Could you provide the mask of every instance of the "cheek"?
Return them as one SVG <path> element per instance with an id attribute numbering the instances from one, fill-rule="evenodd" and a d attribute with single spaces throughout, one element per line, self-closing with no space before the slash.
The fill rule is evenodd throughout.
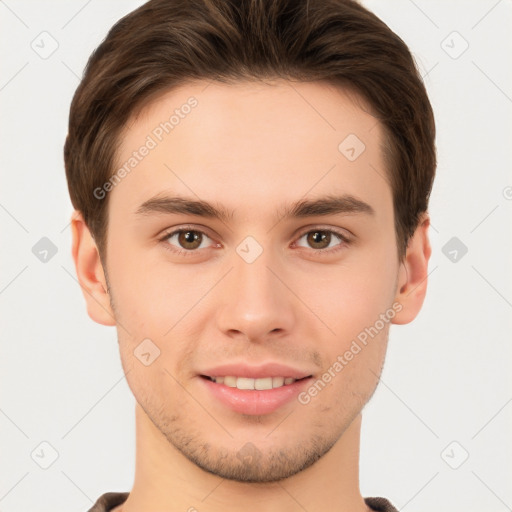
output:
<path id="1" fill-rule="evenodd" d="M 208 276 L 200 278 L 192 266 L 183 266 L 171 272 L 169 264 L 158 263 L 142 265 L 134 265 L 137 259 L 134 255 L 129 262 L 126 258 L 112 273 L 111 284 L 116 308 L 117 328 L 124 370 L 133 369 L 133 379 L 173 380 L 170 375 L 177 371 L 176 361 L 184 362 L 194 348 L 204 324 L 196 319 L 194 314 L 200 312 L 202 298 L 211 287 L 211 281 Z M 146 368 L 138 357 L 143 353 L 149 353 L 149 358 L 156 361 Z"/>
<path id="2" fill-rule="evenodd" d="M 321 391 L 324 399 L 331 403 L 336 410 L 344 410 L 351 404 L 357 403 L 363 405 L 375 389 L 386 352 L 388 331 L 394 312 L 392 308 L 396 268 L 390 258 L 386 269 L 385 257 L 377 261 L 377 257 L 365 259 L 361 255 L 356 265 L 334 266 L 324 275 L 314 281 L 319 285 L 303 299 L 310 304 L 315 304 L 315 309 L 320 319 L 330 329 L 323 329 L 322 344 L 324 367 L 321 380 L 328 382 L 326 392 Z M 301 292 L 307 294 L 306 289 Z"/>
<path id="3" fill-rule="evenodd" d="M 396 270 L 392 265 L 379 262 L 361 257 L 355 265 L 341 264 L 317 269 L 314 280 L 309 278 L 301 280 L 300 287 L 297 292 L 329 329 L 326 337 L 333 336 L 338 340 L 348 340 L 356 336 L 361 330 L 375 322 L 392 304 L 395 290 Z"/>
<path id="4" fill-rule="evenodd" d="M 127 347 L 121 350 L 121 358 L 127 382 L 135 399 L 147 412 L 151 413 L 153 418 L 155 414 L 162 419 L 168 411 L 179 411 L 186 405 L 187 397 L 178 383 L 182 379 L 176 374 L 175 369 L 169 362 L 174 356 L 168 354 L 168 349 L 164 346 L 161 351 L 160 356 L 148 365 L 144 364 L 134 355 L 132 350 Z"/>
<path id="5" fill-rule="evenodd" d="M 142 335 L 162 337 L 186 312 L 192 306 L 191 302 L 197 294 L 197 286 L 200 279 L 196 270 L 190 265 L 183 265 L 173 268 L 168 262 L 156 261 L 151 261 L 143 251 L 133 248 L 124 254 L 116 254 L 112 250 L 110 267 L 109 275 L 116 307 L 116 313 L 120 322 L 131 326 L 127 330 L 136 332 L 138 336 Z"/>
<path id="6" fill-rule="evenodd" d="M 365 404 L 376 388 L 385 356 L 390 322 L 394 315 L 389 289 L 381 285 L 363 286 L 366 284 L 353 276 L 330 288 L 331 301 L 324 297 L 322 305 L 317 308 L 322 321 L 331 328 L 319 341 L 322 345 L 322 351 L 324 366 L 319 377 L 320 382 L 317 387 L 322 390 L 323 403 L 344 414 L 349 414 Z M 322 407 L 319 400 L 317 406 Z"/>

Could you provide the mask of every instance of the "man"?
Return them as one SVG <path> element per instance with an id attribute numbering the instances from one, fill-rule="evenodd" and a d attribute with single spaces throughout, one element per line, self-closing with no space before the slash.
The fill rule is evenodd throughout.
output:
<path id="1" fill-rule="evenodd" d="M 360 496 L 358 468 L 362 410 L 375 391 L 384 362 L 390 325 L 409 323 L 418 313 L 425 297 L 430 253 L 428 203 L 436 166 L 434 115 L 408 47 L 380 20 L 353 0 L 241 0 L 151 0 L 118 22 L 92 56 L 71 106 L 65 161 L 72 204 L 73 256 L 90 317 L 100 324 L 116 326 L 123 369 L 136 401 L 136 469 L 132 491 L 104 493 L 89 511 L 141 512 L 172 511 L 395 511 L 390 500 Z"/>

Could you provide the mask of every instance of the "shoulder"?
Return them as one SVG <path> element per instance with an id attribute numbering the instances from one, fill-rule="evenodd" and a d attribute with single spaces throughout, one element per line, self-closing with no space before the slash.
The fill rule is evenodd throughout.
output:
<path id="1" fill-rule="evenodd" d="M 101 495 L 94 504 L 87 512 L 110 512 L 116 507 L 121 504 L 125 502 L 128 497 L 129 492 L 108 492 Z"/>
<path id="2" fill-rule="evenodd" d="M 363 499 L 368 507 L 377 512 L 398 512 L 398 510 L 392 505 L 390 501 L 385 498 L 381 497 L 368 497 Z"/>

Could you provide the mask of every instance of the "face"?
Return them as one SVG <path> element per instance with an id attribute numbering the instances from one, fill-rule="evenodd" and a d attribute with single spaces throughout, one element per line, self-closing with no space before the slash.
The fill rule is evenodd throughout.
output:
<path id="1" fill-rule="evenodd" d="M 175 89 L 153 101 L 124 131 L 117 157 L 117 169 L 128 163 L 118 182 L 109 189 L 109 220 L 106 266 L 123 367 L 132 393 L 153 424 L 174 447 L 199 467 L 227 479 L 258 482 L 279 480 L 305 469 L 332 448 L 373 394 L 383 365 L 399 270 L 391 188 L 387 181 L 381 150 L 383 131 L 377 120 L 357 106 L 343 91 L 324 83 L 268 82 L 226 84 L 199 82 Z M 261 377 L 256 386 L 276 385 L 272 390 L 242 390 L 209 380 L 204 376 L 244 376 Z M 193 209 L 186 201 L 209 202 L 210 209 Z M 226 383 L 252 386 L 250 379 L 226 379 Z M 279 388 L 282 377 L 306 378 Z M 246 465 L 247 456 L 260 463 Z M 217 369 L 230 363 L 238 368 Z M 211 215 L 214 208 L 226 215 Z"/>

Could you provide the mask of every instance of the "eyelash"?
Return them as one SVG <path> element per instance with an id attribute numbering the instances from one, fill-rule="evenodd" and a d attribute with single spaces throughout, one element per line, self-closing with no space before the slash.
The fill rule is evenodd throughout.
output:
<path id="1" fill-rule="evenodd" d="M 165 249 L 170 251 L 175 255 L 188 257 L 196 255 L 199 250 L 197 249 L 192 250 L 178 249 L 167 242 L 171 237 L 182 232 L 190 231 L 204 235 L 209 238 L 208 234 L 201 230 L 197 229 L 192 226 L 184 226 L 165 234 L 159 241 L 164 243 Z M 320 255 L 331 255 L 343 249 L 352 242 L 351 240 L 344 234 L 336 230 L 330 229 L 325 229 L 320 227 L 316 227 L 303 232 L 299 235 L 297 240 L 310 233 L 316 231 L 334 234 L 335 236 L 339 238 L 342 243 L 334 249 L 310 249 L 314 252 Z"/>

